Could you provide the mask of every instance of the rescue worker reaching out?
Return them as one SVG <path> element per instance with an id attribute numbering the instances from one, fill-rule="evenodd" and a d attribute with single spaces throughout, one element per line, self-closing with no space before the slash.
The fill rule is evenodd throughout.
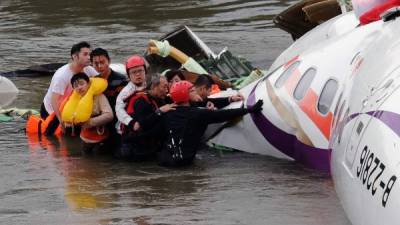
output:
<path id="1" fill-rule="evenodd" d="M 230 96 L 230 97 L 211 98 L 207 97 L 211 94 L 211 88 L 214 82 L 213 81 L 211 77 L 205 74 L 201 74 L 203 75 L 199 75 L 194 84 L 194 87 L 198 95 L 201 97 L 202 101 L 194 101 L 191 103 L 193 106 L 202 107 L 206 107 L 213 110 L 223 108 L 233 102 L 241 101 L 244 99 L 242 95 L 239 94 Z"/>
<path id="2" fill-rule="evenodd" d="M 137 92 L 127 99 L 127 106 L 126 111 L 132 119 L 129 125 L 123 127 L 122 142 L 119 154 L 119 157 L 137 161 L 141 161 L 151 159 L 155 159 L 156 153 L 159 150 L 162 139 L 162 130 L 161 115 L 169 111 L 174 110 L 176 104 L 164 104 L 168 93 L 168 83 L 165 78 L 158 75 L 154 75 L 149 83 L 145 92 Z"/>
<path id="3" fill-rule="evenodd" d="M 262 100 L 257 101 L 253 106 L 247 108 L 243 108 L 223 110 L 209 110 L 190 106 L 189 101 L 196 91 L 192 84 L 187 81 L 181 81 L 172 85 L 170 92 L 171 99 L 177 104 L 176 110 L 166 112 L 163 118 L 164 139 L 161 152 L 158 155 L 158 161 L 161 166 L 183 166 L 191 164 L 194 159 L 202 137 L 208 125 L 208 124 L 215 123 L 224 122 L 249 113 L 257 113 L 261 111 L 263 103 Z"/>

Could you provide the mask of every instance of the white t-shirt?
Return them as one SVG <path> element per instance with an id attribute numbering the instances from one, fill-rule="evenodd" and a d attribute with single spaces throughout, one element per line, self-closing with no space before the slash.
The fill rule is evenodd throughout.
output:
<path id="1" fill-rule="evenodd" d="M 69 95 L 72 91 L 72 87 L 70 82 L 73 75 L 74 75 L 73 72 L 70 67 L 70 64 L 66 64 L 58 69 L 53 76 L 50 85 L 46 94 L 43 101 L 46 111 L 50 114 L 54 111 L 51 104 L 51 97 L 53 93 L 55 93 L 63 96 L 63 98 L 64 98 Z M 99 74 L 93 67 L 89 66 L 88 66 L 83 69 L 83 72 L 89 76 L 89 77 L 98 75 Z"/>

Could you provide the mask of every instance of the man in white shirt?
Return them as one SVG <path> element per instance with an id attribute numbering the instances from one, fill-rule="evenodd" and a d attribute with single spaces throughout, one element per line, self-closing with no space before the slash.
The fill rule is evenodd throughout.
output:
<path id="1" fill-rule="evenodd" d="M 70 81 L 73 75 L 82 72 L 90 76 L 95 76 L 99 74 L 94 68 L 90 66 L 90 52 L 91 54 L 90 44 L 86 42 L 80 42 L 72 46 L 71 51 L 71 62 L 63 66 L 56 71 L 52 78 L 50 85 L 46 94 L 43 101 L 40 112 L 43 119 L 45 119 L 54 112 L 55 115 L 54 120 L 51 121 L 45 132 L 45 135 L 52 135 L 60 123 L 60 121 L 62 126 L 60 107 L 61 103 L 72 93 L 72 87 Z"/>

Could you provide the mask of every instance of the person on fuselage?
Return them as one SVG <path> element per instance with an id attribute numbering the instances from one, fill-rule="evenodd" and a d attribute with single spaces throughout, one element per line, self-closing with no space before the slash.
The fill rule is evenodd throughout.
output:
<path id="1" fill-rule="evenodd" d="M 48 127 L 45 132 L 45 135 L 53 135 L 55 131 L 60 124 L 62 125 L 60 107 L 62 103 L 72 92 L 72 87 L 70 81 L 73 75 L 78 73 L 83 72 L 89 76 L 95 76 L 99 74 L 94 68 L 90 66 L 90 44 L 86 42 L 81 42 L 72 46 L 71 51 L 71 62 L 59 68 L 55 73 L 52 78 L 51 82 L 40 109 L 40 114 L 42 119 L 46 119 L 50 115 L 54 113 L 54 119 L 50 122 Z"/>
<path id="2" fill-rule="evenodd" d="M 163 136 L 165 137 L 162 145 L 162 149 L 158 154 L 158 161 L 161 166 L 183 166 L 192 164 L 196 154 L 198 146 L 200 146 L 201 139 L 208 125 L 212 123 L 217 123 L 227 121 L 246 114 L 250 112 L 253 113 L 257 113 L 261 111 L 263 102 L 260 100 L 254 105 L 247 108 L 243 108 L 223 110 L 211 110 L 203 108 L 194 107 L 189 104 L 190 100 L 196 91 L 192 84 L 187 81 L 180 81 L 171 86 L 170 95 L 173 101 L 178 105 L 175 110 L 167 112 L 163 117 Z"/>
<path id="3" fill-rule="evenodd" d="M 206 107 L 214 110 L 223 108 L 233 102 L 240 101 L 244 99 L 242 95 L 239 94 L 230 96 L 231 97 L 212 98 L 208 98 L 208 97 L 211 93 L 211 87 L 214 82 L 213 82 L 211 77 L 205 74 L 201 74 L 203 75 L 199 75 L 194 84 L 194 87 L 196 91 L 199 95 L 201 97 L 202 101 L 198 101 L 192 102 L 193 107 L 194 106 L 201 107 Z"/>
<path id="4" fill-rule="evenodd" d="M 145 92 L 137 92 L 127 99 L 127 111 L 133 119 L 131 123 L 135 125 L 127 126 L 123 129 L 122 140 L 122 144 L 120 152 L 120 157 L 129 159 L 139 161 L 155 158 L 156 151 L 160 149 L 161 133 L 161 115 L 175 108 L 175 104 L 165 104 L 165 99 L 168 93 L 168 84 L 165 78 L 158 75 L 154 75 L 149 83 Z"/>
<path id="5" fill-rule="evenodd" d="M 110 67 L 111 60 L 108 53 L 105 49 L 101 48 L 96 48 L 91 52 L 90 57 L 91 63 L 94 68 L 100 73 L 99 76 L 100 77 L 107 80 L 108 84 L 107 88 L 103 93 L 107 98 L 111 106 L 114 111 L 114 117 L 115 115 L 115 107 L 116 99 L 121 90 L 129 83 L 128 78 L 124 75 L 113 70 Z"/>
<path id="6" fill-rule="evenodd" d="M 99 146 L 108 138 L 109 131 L 106 125 L 113 120 L 113 114 L 112 109 L 107 99 L 103 93 L 99 95 L 93 96 L 93 107 L 91 117 L 88 121 L 84 122 L 81 126 L 80 138 L 82 139 L 85 151 L 91 151 L 96 145 Z M 84 73 L 76 73 L 71 79 L 71 84 L 74 90 L 82 97 L 88 92 L 90 85 L 89 77 Z"/>
<path id="7" fill-rule="evenodd" d="M 122 133 L 121 127 L 126 126 L 132 129 L 134 124 L 133 119 L 126 111 L 126 99 L 136 92 L 144 90 L 145 86 L 146 72 L 147 71 L 146 67 L 146 63 L 144 58 L 138 55 L 133 55 L 126 61 L 125 65 L 128 76 L 130 81 L 128 83 L 121 91 L 118 95 L 116 101 L 115 110 L 118 121 L 116 125 L 116 128 L 119 134 L 123 134 Z"/>

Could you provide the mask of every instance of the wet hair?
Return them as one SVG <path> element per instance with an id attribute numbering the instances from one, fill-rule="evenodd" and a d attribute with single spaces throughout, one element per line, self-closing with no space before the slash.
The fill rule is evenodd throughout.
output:
<path id="1" fill-rule="evenodd" d="M 167 72 L 166 71 L 165 76 L 168 82 L 169 82 L 174 78 L 172 77 L 177 76 L 182 80 L 186 80 L 181 70 L 171 70 Z"/>
<path id="2" fill-rule="evenodd" d="M 81 79 L 84 80 L 89 83 L 89 79 L 88 75 L 84 74 L 86 73 L 80 72 L 78 73 L 73 75 L 70 82 L 71 82 L 72 87 L 73 85 L 76 81 L 77 81 Z"/>
<path id="3" fill-rule="evenodd" d="M 84 41 L 73 45 L 71 49 L 71 56 L 77 53 L 79 53 L 82 48 L 89 48 L 91 47 L 89 43 L 85 41 Z"/>
<path id="4" fill-rule="evenodd" d="M 101 48 L 96 48 L 91 52 L 90 57 L 90 61 L 92 62 L 94 57 L 97 56 L 105 56 L 109 62 L 110 60 L 110 58 L 108 53 L 105 49 Z"/>
<path id="5" fill-rule="evenodd" d="M 149 82 L 147 82 L 147 84 L 146 89 L 149 90 L 156 86 L 157 86 L 161 83 L 161 79 L 166 79 L 165 77 L 160 75 L 161 74 L 152 74 L 150 78 Z"/>
<path id="6" fill-rule="evenodd" d="M 214 84 L 214 82 L 210 76 L 206 74 L 201 74 L 201 76 L 200 74 L 194 83 L 194 86 L 197 87 L 206 86 L 207 89 L 211 88 L 212 84 Z"/>

